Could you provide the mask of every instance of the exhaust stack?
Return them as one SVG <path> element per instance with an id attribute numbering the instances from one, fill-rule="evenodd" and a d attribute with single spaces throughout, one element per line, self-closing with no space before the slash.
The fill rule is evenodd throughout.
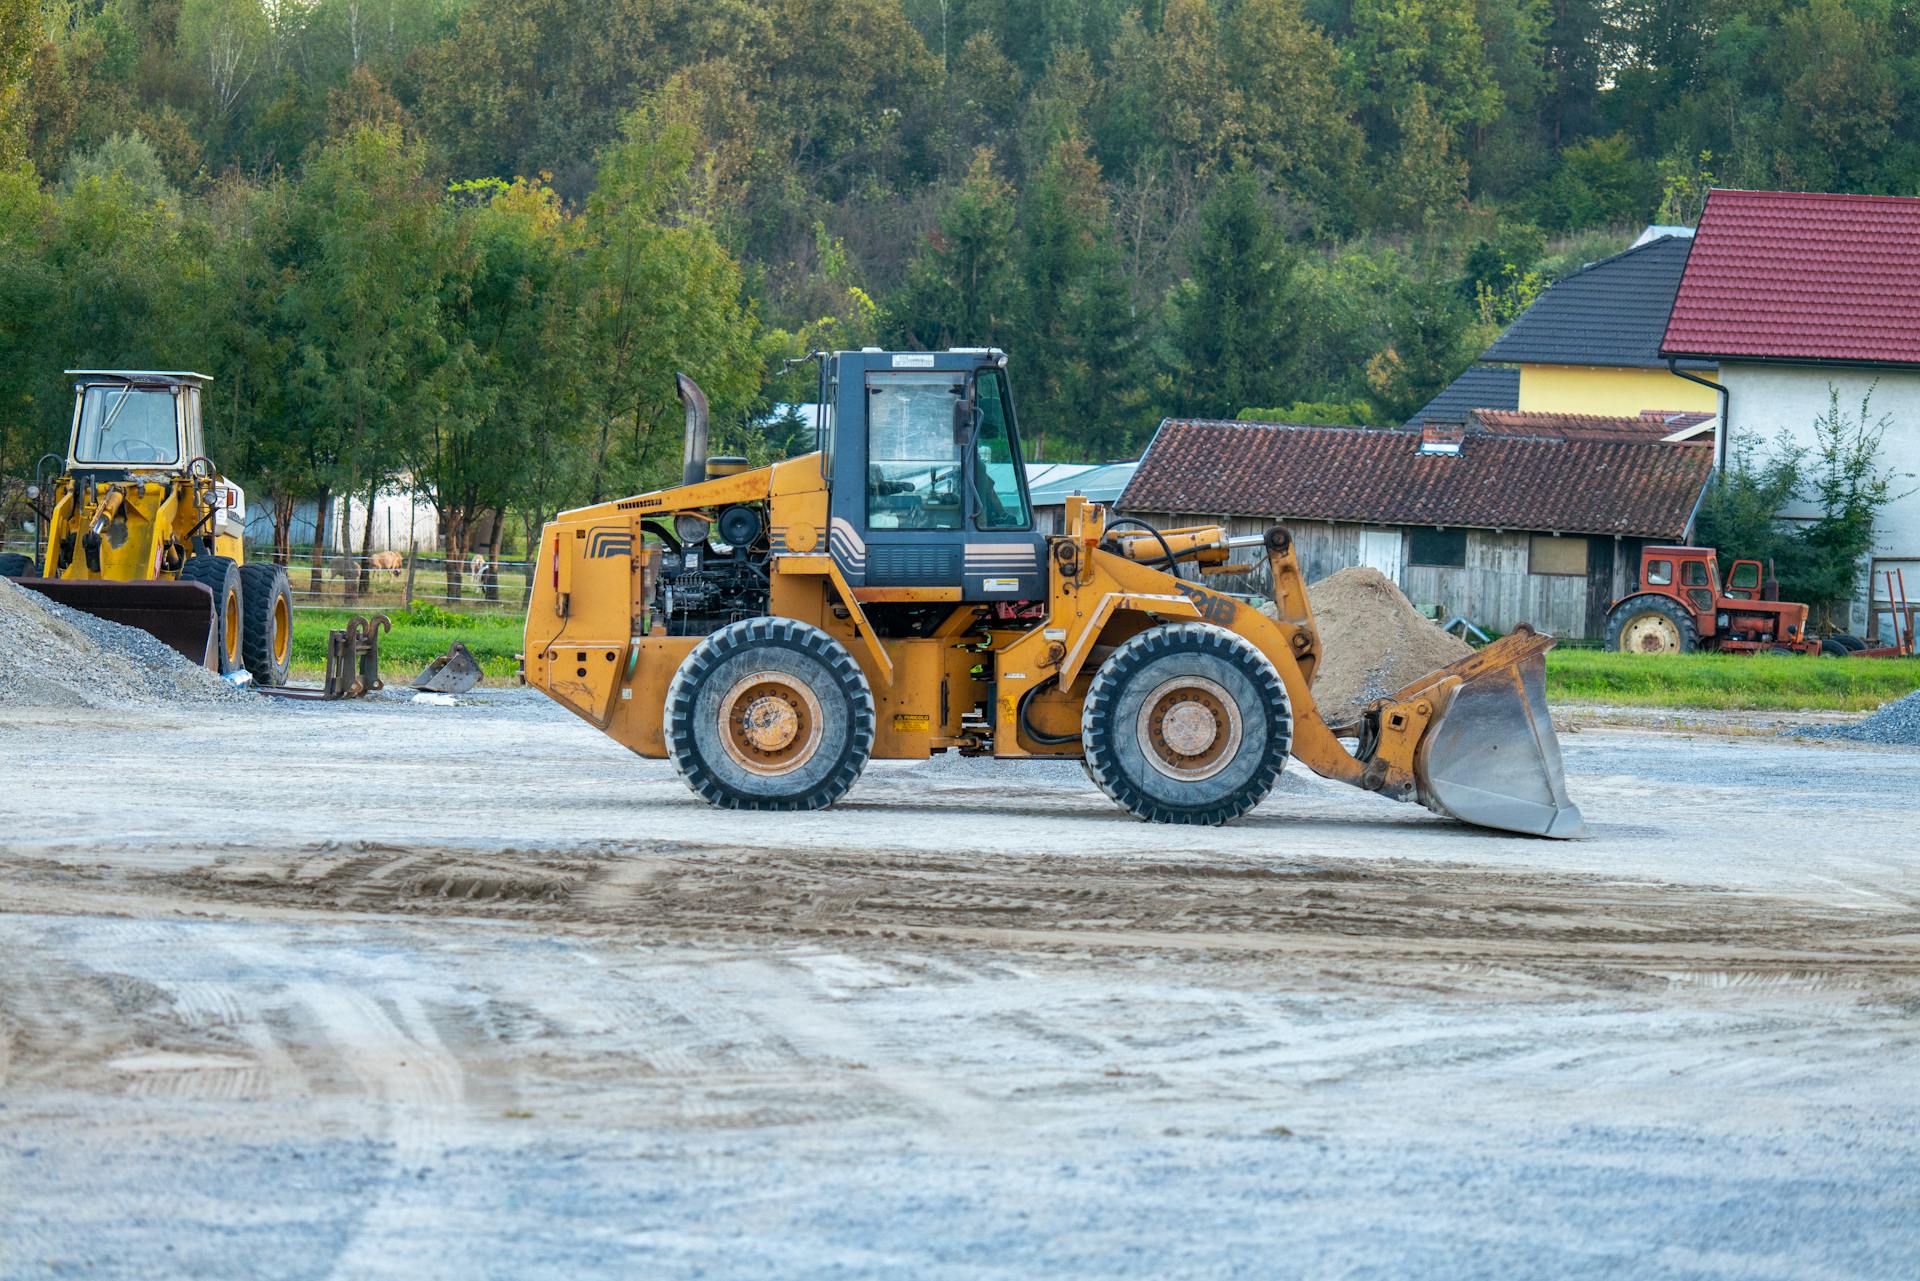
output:
<path id="1" fill-rule="evenodd" d="M 684 374 L 676 373 L 676 387 L 685 409 L 685 439 L 683 459 L 683 485 L 694 485 L 706 479 L 709 432 L 709 415 L 707 398 L 694 380 Z"/>

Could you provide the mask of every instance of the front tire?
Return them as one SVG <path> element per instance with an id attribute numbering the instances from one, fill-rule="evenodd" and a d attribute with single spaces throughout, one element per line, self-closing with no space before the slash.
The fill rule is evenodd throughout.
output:
<path id="1" fill-rule="evenodd" d="M 1087 772 L 1106 795 L 1142 821 L 1216 826 L 1245 814 L 1268 795 L 1282 771 L 1291 746 L 1292 720 L 1287 692 L 1271 662 L 1243 637 L 1207 623 L 1183 623 L 1155 627 L 1123 643 L 1096 673 L 1083 706 L 1082 730 Z"/>
<path id="2" fill-rule="evenodd" d="M 286 572 L 281 566 L 270 564 L 249 564 L 239 567 L 242 586 L 243 618 L 241 648 L 244 663 L 257 685 L 268 687 L 284 686 L 288 680 L 291 656 L 291 595 Z"/>
<path id="3" fill-rule="evenodd" d="M 0 577 L 17 578 L 35 576 L 38 567 L 35 561 L 27 554 L 8 552 L 0 554 Z"/>
<path id="4" fill-rule="evenodd" d="M 791 619 L 763 617 L 738 621 L 711 634 L 690 652 L 666 691 L 663 726 L 668 754 L 692 789 L 710 803 L 728 809 L 797 811 L 821 809 L 841 799 L 857 780 L 871 753 L 877 720 L 869 681 L 845 646 L 818 627 Z"/>
<path id="5" fill-rule="evenodd" d="M 238 670 L 242 665 L 243 586 L 239 568 L 231 558 L 197 554 L 186 561 L 179 574 L 179 581 L 202 583 L 212 592 L 214 605 L 214 637 L 220 673 L 225 674 Z"/>
<path id="6" fill-rule="evenodd" d="M 1698 630 L 1691 615 L 1678 603 L 1666 596 L 1644 595 L 1624 600 L 1609 613 L 1605 644 L 1607 651 L 1650 654 L 1691 653 L 1699 647 Z"/>

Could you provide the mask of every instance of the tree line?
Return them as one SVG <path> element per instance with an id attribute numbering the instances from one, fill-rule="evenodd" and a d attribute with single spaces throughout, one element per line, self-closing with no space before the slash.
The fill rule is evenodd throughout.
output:
<path id="1" fill-rule="evenodd" d="M 1419 407 L 1557 275 L 1619 248 L 1644 221 L 1691 221 L 1709 184 L 1912 193 L 1920 188 L 1914 5 L 1895 0 L 538 0 L 0 0 L 0 473 L 17 477 L 64 435 L 70 365 L 171 365 L 214 374 L 208 433 L 222 465 L 272 506 L 283 553 L 295 501 L 371 492 L 405 474 L 434 500 L 453 550 L 524 534 L 557 508 L 670 479 L 678 413 L 670 374 L 684 369 L 709 391 L 721 444 L 762 460 L 802 445 L 805 429 L 768 413 L 811 392 L 781 361 L 813 347 L 997 345 L 1009 350 L 1031 451 L 1056 460 L 1131 457 L 1165 414 L 1395 423 Z"/>

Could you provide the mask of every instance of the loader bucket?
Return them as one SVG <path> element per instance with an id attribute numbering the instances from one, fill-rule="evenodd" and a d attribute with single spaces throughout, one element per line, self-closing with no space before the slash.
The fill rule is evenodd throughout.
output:
<path id="1" fill-rule="evenodd" d="M 1434 812 L 1480 826 L 1552 838 L 1573 838 L 1586 834 L 1583 816 L 1567 795 L 1561 754 L 1544 697 L 1544 656 L 1555 641 L 1523 624 L 1503 639 L 1426 677 L 1394 696 L 1394 703 L 1424 696 L 1432 698 L 1437 709 L 1415 754 L 1414 769 L 1419 801 Z"/>
<path id="2" fill-rule="evenodd" d="M 201 583 L 160 580 L 130 581 L 19 578 L 12 581 L 75 610 L 147 632 L 193 662 L 218 672 L 218 653 L 215 643 L 215 603 L 211 591 Z"/>

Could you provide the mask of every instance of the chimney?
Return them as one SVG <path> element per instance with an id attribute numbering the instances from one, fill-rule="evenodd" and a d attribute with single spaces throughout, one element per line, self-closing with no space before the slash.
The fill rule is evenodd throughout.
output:
<path id="1" fill-rule="evenodd" d="M 1466 431 L 1464 422 L 1429 421 L 1423 425 L 1417 452 L 1422 455 L 1447 456 L 1458 455 L 1461 451 Z"/>

